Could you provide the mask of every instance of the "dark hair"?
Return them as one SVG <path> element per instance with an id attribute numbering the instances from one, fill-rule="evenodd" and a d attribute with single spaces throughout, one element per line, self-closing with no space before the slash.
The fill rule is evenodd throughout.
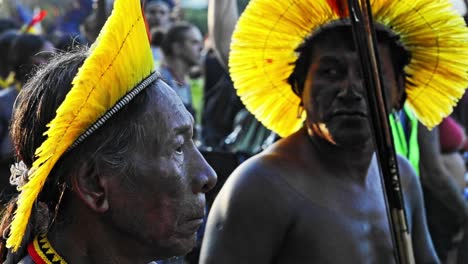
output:
<path id="1" fill-rule="evenodd" d="M 70 186 L 70 175 L 83 168 L 98 173 L 110 173 L 118 176 L 133 177 L 135 169 L 133 163 L 129 158 L 128 152 L 136 148 L 138 140 L 145 137 L 142 130 L 141 121 L 141 115 L 148 103 L 148 93 L 150 89 L 144 89 L 140 94 L 77 147 L 66 153 L 62 156 L 48 176 L 45 184 L 32 210 L 32 214 L 20 249 L 15 254 L 9 253 L 6 263 L 17 263 L 26 253 L 26 246 L 37 233 L 49 228 L 63 191 L 60 187 L 66 185 Z M 71 88 L 71 82 L 88 54 L 86 48 L 81 48 L 69 53 L 59 54 L 35 75 L 27 83 L 18 96 L 15 108 L 11 132 L 17 158 L 22 161 L 30 168 L 35 159 L 35 151 L 46 139 L 44 133 L 47 129 L 46 125 L 55 117 L 56 111 Z M 17 198 L 13 198 L 8 206 L 0 227 L 0 232 L 5 232 L 12 219 L 12 212 Z M 63 218 L 66 213 L 69 192 L 65 192 L 61 203 L 58 218 Z"/>
<path id="2" fill-rule="evenodd" d="M 58 31 L 54 31 L 48 35 L 48 39 L 52 42 L 54 46 L 57 51 L 66 52 L 72 51 L 74 49 L 87 44 L 87 42 L 82 35 L 73 35 L 65 33 Z"/>
<path id="3" fill-rule="evenodd" d="M 18 25 L 13 20 L 6 18 L 0 18 L 0 34 L 6 31 L 10 30 L 14 30 L 19 29 Z"/>
<path id="4" fill-rule="evenodd" d="M 288 82 L 291 86 L 294 92 L 300 97 L 302 93 L 309 68 L 311 62 L 310 61 L 316 46 L 331 33 L 339 35 L 343 42 L 351 45 L 354 49 L 354 43 L 350 23 L 346 20 L 339 20 L 326 25 L 307 38 L 296 50 L 299 55 L 298 59 L 296 60 L 294 69 L 288 79 Z M 391 54 L 394 68 L 396 73 L 404 74 L 403 68 L 409 63 L 411 58 L 410 54 L 402 45 L 399 41 L 399 36 L 397 35 L 387 28 L 381 25 L 376 25 L 376 32 L 378 43 L 385 43 L 389 47 Z"/>
<path id="5" fill-rule="evenodd" d="M 150 33 L 151 33 L 151 45 L 155 46 L 156 47 L 161 47 L 163 41 L 165 36 L 165 33 L 163 29 L 159 28 L 155 28 L 153 29 L 152 29 Z"/>
<path id="6" fill-rule="evenodd" d="M 17 36 L 11 45 L 9 52 L 10 55 L 9 60 L 11 61 L 13 70 L 15 73 L 15 78 L 22 83 L 25 83 L 33 71 L 35 66 L 30 59 L 39 52 L 44 46 L 47 40 L 41 36 L 25 33 L 24 33 Z"/>
<path id="7" fill-rule="evenodd" d="M 161 44 L 161 48 L 165 56 L 169 56 L 169 57 L 174 55 L 172 45 L 175 43 L 179 43 L 183 42 L 186 38 L 186 33 L 194 27 L 195 26 L 191 24 L 186 22 L 178 22 L 172 26 L 164 36 L 163 40 Z"/>
<path id="8" fill-rule="evenodd" d="M 7 77 L 7 76 L 12 69 L 12 62 L 11 64 L 9 53 L 10 55 L 10 49 L 12 44 L 18 35 L 17 31 L 13 30 L 9 30 L 4 32 L 0 35 L 0 77 Z"/>

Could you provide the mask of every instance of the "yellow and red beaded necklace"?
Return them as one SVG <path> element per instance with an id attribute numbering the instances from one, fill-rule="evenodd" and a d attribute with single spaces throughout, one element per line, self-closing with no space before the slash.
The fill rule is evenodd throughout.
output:
<path id="1" fill-rule="evenodd" d="M 42 234 L 37 236 L 36 236 L 34 240 L 29 244 L 27 249 L 29 254 L 33 260 L 35 264 L 68 264 L 54 249 L 48 240 L 46 234 Z"/>

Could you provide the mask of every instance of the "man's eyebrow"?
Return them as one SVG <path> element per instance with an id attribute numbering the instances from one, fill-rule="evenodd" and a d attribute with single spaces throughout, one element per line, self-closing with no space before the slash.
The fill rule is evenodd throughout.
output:
<path id="1" fill-rule="evenodd" d="M 188 134 L 192 132 L 194 124 L 194 119 L 190 114 L 190 121 L 174 128 L 174 130 L 173 130 L 175 135 L 186 134 Z"/>
<path id="2" fill-rule="evenodd" d="M 323 63 L 324 62 L 339 62 L 339 60 L 337 56 L 331 55 L 324 55 L 319 58 L 319 61 Z"/>
<path id="3" fill-rule="evenodd" d="M 192 129 L 192 125 L 190 124 L 185 124 L 174 128 L 174 130 L 173 130 L 175 135 L 186 134 L 190 133 Z"/>

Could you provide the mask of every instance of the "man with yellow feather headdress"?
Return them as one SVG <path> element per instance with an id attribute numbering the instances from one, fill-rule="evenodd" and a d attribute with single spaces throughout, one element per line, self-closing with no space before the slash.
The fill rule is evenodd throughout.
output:
<path id="1" fill-rule="evenodd" d="M 140 0 L 115 0 L 113 11 L 96 41 L 89 50 L 85 49 L 59 55 L 35 75 L 22 90 L 17 100 L 11 132 L 18 160 L 11 168 L 10 182 L 17 187 L 19 194 L 10 203 L 4 213 L 0 228 L 5 239 L 1 244 L 1 256 L 5 263 L 147 263 L 154 260 L 183 255 L 190 251 L 196 243 L 196 233 L 203 221 L 205 209 L 204 194 L 215 185 L 216 175 L 197 150 L 192 140 L 193 130 L 193 119 L 172 89 L 163 82 L 155 71 Z"/>
<path id="2" fill-rule="evenodd" d="M 282 139 L 262 153 L 244 163 L 231 175 L 218 196 L 210 212 L 201 253 L 201 263 L 363 263 L 395 263 L 391 234 L 387 217 L 387 209 L 373 143 L 363 78 L 346 7 L 333 0 L 287 0 L 283 1 L 251 0 L 239 21 L 233 34 L 229 62 L 230 72 L 238 94 L 246 106 L 265 126 L 281 135 Z M 400 109 L 405 101 L 422 123 L 431 129 L 448 115 L 468 85 L 468 31 L 463 19 L 454 11 L 447 0 L 371 0 L 383 78 L 383 87 L 389 109 Z M 420 184 L 407 160 L 398 157 L 406 215 L 416 263 L 439 263 L 428 233 Z"/>

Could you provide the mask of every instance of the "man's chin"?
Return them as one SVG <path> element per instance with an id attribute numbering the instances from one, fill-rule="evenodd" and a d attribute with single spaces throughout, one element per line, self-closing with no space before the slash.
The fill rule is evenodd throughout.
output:
<path id="1" fill-rule="evenodd" d="M 178 248 L 178 256 L 185 255 L 191 251 L 196 246 L 197 242 L 197 237 L 195 233 L 192 237 L 184 239 L 180 241 L 180 245 Z"/>
<path id="2" fill-rule="evenodd" d="M 336 140 L 337 145 L 343 148 L 350 149 L 360 150 L 364 150 L 368 149 L 371 144 L 371 139 L 368 137 L 365 138 L 361 137 L 348 137 L 344 139 Z"/>
<path id="3" fill-rule="evenodd" d="M 336 145 L 347 148 L 355 148 L 368 147 L 369 143 L 372 143 L 372 135 L 369 126 L 365 123 L 359 123 L 361 124 L 356 123 L 352 124 L 348 123 L 342 123 L 340 124 L 330 124 L 329 129 L 333 138 L 336 143 Z"/>
<path id="4" fill-rule="evenodd" d="M 195 234 L 190 237 L 179 238 L 175 239 L 172 244 L 167 246 L 166 252 L 170 253 L 168 257 L 178 256 L 182 256 L 187 254 L 188 253 L 196 246 L 197 240 L 196 234 Z"/>
<path id="5" fill-rule="evenodd" d="M 168 259 L 174 257 L 184 256 L 190 252 L 195 247 L 197 243 L 197 239 L 196 234 L 191 235 L 193 236 L 187 237 L 177 237 L 173 236 L 168 240 L 163 241 L 159 240 L 157 244 L 149 243 L 145 245 L 145 250 L 151 255 L 153 255 L 152 260 L 161 260 Z"/>

